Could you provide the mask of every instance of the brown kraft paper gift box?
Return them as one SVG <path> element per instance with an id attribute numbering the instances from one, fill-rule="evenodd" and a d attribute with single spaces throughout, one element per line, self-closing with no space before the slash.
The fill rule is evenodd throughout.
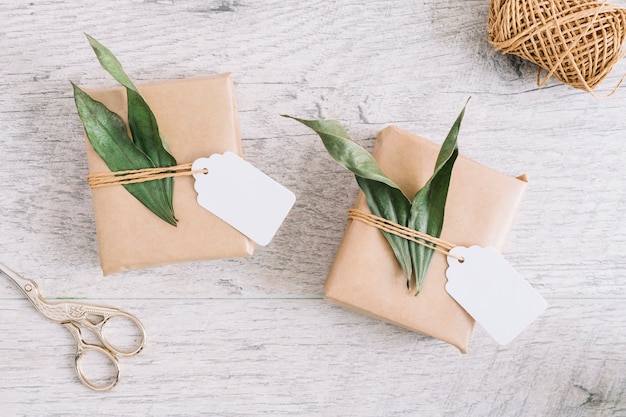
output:
<path id="1" fill-rule="evenodd" d="M 329 273 L 325 288 L 326 298 L 330 301 L 358 311 L 437 338 L 456 346 L 461 352 L 466 353 L 475 321 L 445 292 L 447 262 L 444 255 L 436 252 L 428 270 L 423 289 L 417 296 L 406 288 L 406 277 L 395 257 L 390 246 L 380 231 L 359 221 L 349 220 L 341 243 Z M 441 238 L 456 245 L 469 246 L 473 245 L 492 246 L 499 250 L 503 247 L 506 235 L 511 226 L 527 184 L 525 176 L 509 177 L 459 155 L 453 169 Z M 427 140 L 392 126 L 384 129 L 378 135 L 373 154 L 381 168 L 407 195 L 412 196 L 425 184 L 432 174 L 440 146 Z M 364 194 L 360 191 L 354 207 L 370 213 Z"/>
<path id="2" fill-rule="evenodd" d="M 174 196 L 174 213 L 179 222 L 177 227 L 167 224 L 146 208 L 120 185 L 91 189 L 101 265 L 104 275 L 178 262 L 246 256 L 253 254 L 254 243 L 239 232 L 197 204 L 193 176 L 175 177 Z M 142 84 L 138 87 L 156 117 L 161 135 L 167 143 L 170 151 L 179 164 L 191 162 L 198 158 L 231 151 L 242 156 L 242 152 L 234 88 L 230 74 Z M 86 90 L 94 99 L 101 102 L 127 122 L 126 92 L 122 87 L 102 90 Z M 86 140 L 89 174 L 111 172 Z"/>

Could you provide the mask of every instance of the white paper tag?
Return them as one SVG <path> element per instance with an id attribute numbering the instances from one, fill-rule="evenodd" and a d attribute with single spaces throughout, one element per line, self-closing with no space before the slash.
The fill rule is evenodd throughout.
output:
<path id="1" fill-rule="evenodd" d="M 295 202 L 295 195 L 289 190 L 232 152 L 227 152 L 223 154 L 214 154 L 207 158 L 197 159 L 192 165 L 192 170 L 207 170 L 206 174 L 200 173 L 194 174 L 195 182 L 194 188 L 198 194 L 197 199 L 199 205 L 217 216 L 258 244 L 263 246 L 269 243 L 288 214 Z"/>
<path id="2" fill-rule="evenodd" d="M 446 272 L 448 280 L 445 287 L 448 293 L 501 345 L 506 345 L 518 335 L 536 318 L 546 309 L 547 303 L 543 298 L 500 254 L 495 248 L 474 246 L 468 248 L 459 246 L 452 248 L 449 253 L 462 258 L 462 262 L 451 256 L 447 257 L 449 267 Z"/>

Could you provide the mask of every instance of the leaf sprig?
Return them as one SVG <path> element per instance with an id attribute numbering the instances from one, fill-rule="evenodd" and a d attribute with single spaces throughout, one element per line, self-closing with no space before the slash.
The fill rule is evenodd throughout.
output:
<path id="1" fill-rule="evenodd" d="M 129 125 L 132 139 L 127 135 L 127 128 L 121 117 L 93 98 L 79 87 L 72 83 L 76 106 L 88 139 L 93 148 L 113 172 L 119 171 L 173 166 L 177 164 L 176 160 L 168 151 L 159 131 L 155 116 L 135 85 L 124 71 L 121 64 L 111 51 L 91 36 L 86 35 L 102 67 L 126 88 Z M 177 225 L 173 207 L 173 197 L 174 181 L 172 177 L 163 179 L 123 185 L 140 202 L 160 218 L 173 226 Z"/>
<path id="2" fill-rule="evenodd" d="M 373 214 L 434 237 L 440 237 L 443 225 L 445 207 L 452 170 L 458 154 L 457 138 L 465 110 L 465 106 L 454 123 L 440 149 L 433 174 L 423 187 L 411 198 L 405 195 L 399 187 L 384 174 L 370 153 L 351 139 L 339 122 L 332 120 L 306 120 L 287 115 L 282 116 L 296 120 L 314 130 L 320 137 L 326 149 L 333 159 L 355 174 L 358 185 L 365 194 L 369 208 Z M 412 275 L 415 274 L 415 295 L 419 294 L 423 286 L 426 274 L 434 253 L 433 249 L 405 239 L 394 234 L 382 231 L 393 250 L 394 254 L 407 277 L 407 287 L 410 287 Z"/>

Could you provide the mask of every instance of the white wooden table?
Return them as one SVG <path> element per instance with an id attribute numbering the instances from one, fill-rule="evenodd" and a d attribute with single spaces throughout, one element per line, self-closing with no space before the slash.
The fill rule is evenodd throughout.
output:
<path id="1" fill-rule="evenodd" d="M 36 281 L 53 301 L 67 298 L 117 306 L 137 314 L 148 328 L 148 346 L 139 356 L 124 359 L 121 384 L 108 393 L 93 393 L 78 382 L 73 370 L 74 341 L 63 328 L 42 318 L 9 282 L 0 282 L 0 414 L 8 416 L 184 416 L 198 414 L 220 416 L 268 415 L 381 416 L 626 416 L 626 105 L 626 87 L 604 101 L 552 81 L 544 88 L 535 87 L 536 67 L 494 51 L 486 40 L 488 0 L 366 1 L 137 1 L 3 0 L 0 9 L 0 261 Z M 376 133 L 389 123 L 440 142 L 468 96 L 472 96 L 460 138 L 460 152 L 509 175 L 528 173 L 530 183 L 504 255 L 547 298 L 550 308 L 508 347 L 500 347 L 477 326 L 467 356 L 437 340 L 330 305 L 323 300 L 323 285 L 358 188 L 352 176 L 332 161 L 313 132 L 278 114 L 340 119 L 358 142 L 371 149 Z M 88 32 L 113 49 L 137 82 L 234 72 L 246 159 L 297 193 L 297 203 L 273 242 L 250 258 L 173 265 L 103 278 L 99 268 L 81 125 L 74 106 L 69 81 L 98 88 L 115 85 L 95 60 L 82 32 Z M 622 61 L 598 91 L 609 92 L 626 71 Z"/>

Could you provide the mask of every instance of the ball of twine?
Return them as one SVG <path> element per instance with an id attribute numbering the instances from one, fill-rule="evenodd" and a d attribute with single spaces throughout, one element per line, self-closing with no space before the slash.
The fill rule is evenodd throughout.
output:
<path id="1" fill-rule="evenodd" d="M 537 81 L 539 86 L 545 85 L 550 77 L 554 76 L 567 85 L 590 92 L 609 74 L 613 67 L 623 56 L 623 46 L 626 33 L 626 9 L 600 1 L 591 0 L 491 0 L 490 13 L 488 23 L 489 40 L 496 50 L 519 56 L 532 62 L 539 66 Z M 547 77 L 541 80 L 541 68 L 548 71 Z M 620 81 L 613 91 L 619 87 Z"/>

